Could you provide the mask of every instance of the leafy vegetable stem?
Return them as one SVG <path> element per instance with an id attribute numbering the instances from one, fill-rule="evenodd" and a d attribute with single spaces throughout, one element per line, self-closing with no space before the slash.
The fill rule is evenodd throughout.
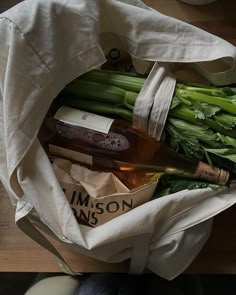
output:
<path id="1" fill-rule="evenodd" d="M 220 107 L 224 110 L 232 114 L 236 115 L 236 105 L 230 102 L 225 98 L 213 96 L 208 95 L 203 93 L 199 93 L 195 91 L 191 91 L 182 89 L 178 89 L 177 94 L 176 92 L 177 97 L 180 96 L 181 96 L 184 98 L 188 98 L 195 101 L 200 101 L 204 103 L 215 105 L 219 106 Z"/>
<path id="2" fill-rule="evenodd" d="M 132 111 L 127 109 L 128 108 L 121 107 L 123 106 L 119 104 L 115 105 L 106 103 L 102 103 L 97 101 L 86 100 L 80 99 L 76 99 L 68 97 L 66 99 L 64 96 L 63 100 L 63 104 L 72 107 L 84 110 L 90 112 L 92 112 L 104 114 L 117 115 L 127 120 L 132 121 Z"/>
<path id="3" fill-rule="evenodd" d="M 210 127 L 214 130 L 228 136 L 230 136 L 234 138 L 236 138 L 236 131 L 235 129 L 231 130 L 227 130 L 223 128 L 215 121 L 211 119 L 205 118 L 207 119 L 202 120 L 195 118 L 195 115 L 193 111 L 187 108 L 182 106 L 179 106 L 175 108 L 170 110 L 170 117 L 172 116 L 185 120 L 194 124 L 201 125 L 204 123 L 206 125 Z"/>
<path id="4" fill-rule="evenodd" d="M 214 87 L 213 86 L 201 85 L 191 85 L 179 83 L 176 84 L 176 90 L 181 89 L 190 91 L 194 91 L 204 93 L 212 96 L 216 96 L 223 97 L 227 96 L 223 89 Z M 233 94 L 233 91 L 232 92 Z"/>

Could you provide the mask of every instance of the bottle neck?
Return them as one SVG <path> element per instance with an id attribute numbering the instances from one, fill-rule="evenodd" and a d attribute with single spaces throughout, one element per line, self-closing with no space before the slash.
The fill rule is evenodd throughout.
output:
<path id="1" fill-rule="evenodd" d="M 229 179 L 229 172 L 219 168 L 213 167 L 203 162 L 194 159 L 190 159 L 180 154 L 176 154 L 173 150 L 163 145 L 161 145 L 155 157 L 159 160 L 159 164 L 163 164 L 165 168 L 164 173 L 178 175 L 178 176 L 191 178 L 200 179 L 218 184 L 223 185 L 227 183 Z"/>

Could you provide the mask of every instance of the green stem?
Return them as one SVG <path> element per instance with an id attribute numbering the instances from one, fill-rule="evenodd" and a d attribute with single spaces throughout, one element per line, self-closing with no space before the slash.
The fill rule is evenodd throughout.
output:
<path id="1" fill-rule="evenodd" d="M 138 93 L 132 91 L 128 91 L 116 86 L 90 81 L 78 79 L 67 85 L 63 91 L 64 93 L 75 96 L 79 99 L 91 99 L 96 101 L 101 102 L 112 104 L 119 104 L 121 105 L 126 103 L 131 106 L 134 106 Z"/>
<path id="2" fill-rule="evenodd" d="M 177 83 L 176 88 L 177 91 L 181 89 L 183 90 L 192 91 L 200 92 L 206 94 L 213 96 L 226 97 L 226 95 L 222 89 L 210 86 L 204 85 L 193 85 Z"/>
<path id="3" fill-rule="evenodd" d="M 171 110 L 170 111 L 169 115 L 170 117 L 172 116 L 182 119 L 195 124 L 200 125 L 205 124 L 214 130 L 225 135 L 230 136 L 234 138 L 236 138 L 236 131 L 235 129 L 231 130 L 227 130 L 223 128 L 215 121 L 211 119 L 206 119 L 202 120 L 195 118 L 195 115 L 193 111 L 185 107 L 179 106 Z"/>
<path id="4" fill-rule="evenodd" d="M 76 96 L 77 96 L 79 100 L 80 98 L 96 100 L 100 102 L 102 102 L 114 104 L 122 104 L 125 98 L 126 92 L 126 91 L 120 88 L 113 86 L 95 82 L 91 81 L 88 81 L 80 79 L 76 79 L 65 87 L 63 91 L 64 93 Z"/>
<path id="5" fill-rule="evenodd" d="M 127 120 L 132 121 L 132 111 L 129 110 L 119 105 L 114 105 L 105 103 L 101 103 L 96 101 L 79 99 L 76 99 L 68 97 L 61 97 L 61 103 L 64 105 L 80 109 L 85 111 L 98 113 L 101 114 L 117 115 Z"/>
<path id="6" fill-rule="evenodd" d="M 201 93 L 196 92 L 194 91 L 190 91 L 186 90 L 178 89 L 176 95 L 178 96 L 176 97 L 181 96 L 185 98 L 188 98 L 195 101 L 199 101 L 205 103 L 218 106 L 222 108 L 222 110 L 224 110 L 229 113 L 236 115 L 236 105 L 233 104 L 226 99 L 225 98 L 212 96 Z"/>
<path id="7" fill-rule="evenodd" d="M 129 91 L 126 91 L 125 100 L 124 98 L 124 103 L 128 104 L 130 106 L 134 107 L 138 94 L 138 93 L 133 92 Z"/>
<path id="8" fill-rule="evenodd" d="M 128 103 L 124 102 L 124 105 L 125 107 L 133 112 L 134 107 Z"/>
<path id="9" fill-rule="evenodd" d="M 79 79 L 87 80 L 114 86 L 122 88 L 129 91 L 139 92 L 142 88 L 144 84 L 145 80 L 145 78 L 137 77 L 129 75 L 126 73 L 121 74 L 120 72 L 109 71 L 99 70 L 93 70 L 81 76 Z"/>

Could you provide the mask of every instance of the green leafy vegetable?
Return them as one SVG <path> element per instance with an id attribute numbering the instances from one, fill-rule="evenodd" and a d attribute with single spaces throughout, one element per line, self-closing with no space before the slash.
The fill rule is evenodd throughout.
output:
<path id="1" fill-rule="evenodd" d="M 217 155 L 222 157 L 225 158 L 229 159 L 236 163 L 236 148 L 224 148 L 222 149 L 206 149 L 206 151 Z"/>
<path id="2" fill-rule="evenodd" d="M 217 142 L 218 138 L 217 134 L 213 131 L 207 126 L 203 125 L 194 125 L 183 120 L 171 118 L 169 118 L 169 123 L 173 125 L 183 137 L 188 138 L 193 140 L 197 143 L 200 141 L 207 143 L 210 146 L 216 146 L 220 145 Z"/>
<path id="3" fill-rule="evenodd" d="M 172 98 L 171 106 L 170 104 L 170 110 L 173 110 L 174 109 L 181 104 L 181 102 L 179 98 L 175 96 Z"/>
<path id="4" fill-rule="evenodd" d="M 214 190 L 218 190 L 218 189 L 222 188 L 222 186 L 199 180 L 193 180 L 186 178 L 176 176 L 168 175 L 163 175 L 159 180 L 156 190 L 155 195 L 154 193 L 153 199 L 178 192 L 184 190 L 190 190 L 204 188 L 210 188 Z"/>
<path id="5" fill-rule="evenodd" d="M 221 110 L 221 108 L 217 106 L 211 105 L 205 103 L 195 102 L 192 109 L 193 109 L 195 113 L 195 117 L 199 119 L 204 119 L 212 117 L 214 115 Z"/>
<path id="6" fill-rule="evenodd" d="M 83 99 L 92 99 L 90 100 L 119 105 L 124 105 L 128 106 L 132 109 L 138 94 L 138 93 L 126 90 L 119 87 L 107 84 L 100 83 L 92 81 L 89 81 L 81 79 L 76 79 L 64 88 L 63 92 L 69 95 L 73 95 Z"/>
<path id="7" fill-rule="evenodd" d="M 114 116 L 118 116 L 129 121 L 132 121 L 132 111 L 128 108 L 119 104 L 115 105 L 116 104 L 110 104 L 96 101 L 92 100 L 78 99 L 72 96 L 67 95 L 64 94 L 58 97 L 59 98 L 57 99 L 62 101 L 63 105 L 64 105 L 76 108 L 83 110 L 100 114 L 106 114 Z"/>
<path id="8" fill-rule="evenodd" d="M 178 89 L 179 90 L 175 93 L 178 97 L 180 96 L 184 98 L 187 98 L 193 101 L 196 101 L 205 103 L 217 106 L 221 108 L 223 110 L 234 115 L 236 115 L 236 105 L 233 104 L 229 99 L 221 97 L 207 95 L 207 94 L 196 92 L 198 91 L 192 91 L 188 90 Z"/>
<path id="9" fill-rule="evenodd" d="M 217 136 L 218 134 L 219 139 L 221 142 L 221 144 L 222 142 L 221 147 L 223 143 L 223 145 L 231 147 L 236 148 L 236 139 L 233 138 L 229 136 L 225 136 L 221 134 L 218 133 Z"/>
<path id="10" fill-rule="evenodd" d="M 125 76 L 124 73 L 106 70 L 93 70 L 81 76 L 80 79 L 102 83 L 108 85 L 112 85 L 114 86 L 121 87 L 126 90 L 135 92 L 139 92 L 142 88 L 146 79 L 139 77 L 132 75 L 132 76 L 127 74 L 127 72 Z"/>
<path id="11" fill-rule="evenodd" d="M 226 87 L 220 88 L 222 87 L 216 87 L 207 85 L 193 84 L 195 83 L 189 84 L 185 84 L 177 83 L 176 90 L 181 89 L 191 91 L 193 91 L 209 95 L 213 96 L 222 97 L 226 97 L 234 94 L 234 92 L 230 87 Z"/>
<path id="12" fill-rule="evenodd" d="M 236 116 L 234 116 L 227 114 L 223 113 L 223 114 L 216 115 L 214 118 L 214 119 L 219 125 L 225 129 L 230 130 L 232 130 L 236 125 Z"/>
<path id="13" fill-rule="evenodd" d="M 206 151 L 210 156 L 213 160 L 215 158 L 216 163 L 218 163 L 218 166 L 222 167 L 222 168 L 227 170 L 231 172 L 232 176 L 232 178 L 235 178 L 236 170 L 236 149 L 234 148 L 226 148 L 220 149 L 220 148 L 218 149 L 206 149 Z"/>

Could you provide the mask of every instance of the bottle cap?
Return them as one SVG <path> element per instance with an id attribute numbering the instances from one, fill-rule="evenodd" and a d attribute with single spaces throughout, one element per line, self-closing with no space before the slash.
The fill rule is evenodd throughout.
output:
<path id="1" fill-rule="evenodd" d="M 213 182 L 221 185 L 225 185 L 227 182 L 229 178 L 229 172 L 222 169 L 216 167 L 212 167 L 205 163 L 200 161 L 198 164 L 198 166 L 195 173 L 195 177 L 200 179 L 204 179 L 210 182 Z"/>

